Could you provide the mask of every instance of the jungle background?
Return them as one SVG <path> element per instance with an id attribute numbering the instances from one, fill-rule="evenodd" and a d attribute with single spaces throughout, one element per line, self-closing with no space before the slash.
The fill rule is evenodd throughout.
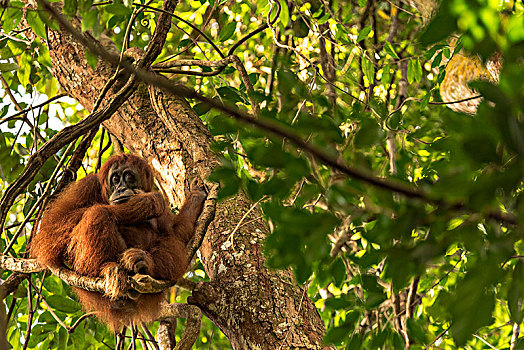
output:
<path id="1" fill-rule="evenodd" d="M 319 349 L 325 345 L 339 349 L 524 349 L 520 328 L 523 319 L 524 275 L 523 247 L 524 97 L 524 42 L 523 3 L 515 0 L 444 0 L 440 4 L 427 0 L 290 1 L 278 0 L 121 1 L 67 0 L 60 2 L 7 0 L 0 3 L 0 70 L 1 74 L 0 137 L 0 223 L 2 326 L 5 331 L 4 347 L 16 349 L 114 349 L 116 340 L 108 329 L 82 310 L 68 284 L 47 271 L 30 271 L 7 263 L 26 258 L 25 249 L 47 204 L 68 182 L 96 171 L 113 152 L 130 151 L 146 157 L 157 173 L 157 185 L 176 209 L 184 199 L 191 177 L 201 177 L 213 194 L 215 182 L 221 186 L 210 204 L 217 212 L 186 278 L 168 292 L 169 302 L 196 304 L 204 314 L 194 349 Z M 155 334 L 158 324 L 138 329 L 137 348 L 157 349 L 160 345 L 147 334 Z M 180 318 L 175 334 L 180 339 L 187 323 Z"/>

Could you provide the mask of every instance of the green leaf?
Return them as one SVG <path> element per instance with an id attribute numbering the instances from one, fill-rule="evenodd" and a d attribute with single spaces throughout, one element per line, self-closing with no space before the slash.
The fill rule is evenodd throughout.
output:
<path id="1" fill-rule="evenodd" d="M 32 10 L 28 10 L 26 16 L 27 21 L 30 26 L 37 35 L 43 38 L 46 38 L 47 34 L 46 28 L 44 23 L 40 17 L 38 15 L 36 11 Z"/>
<path id="2" fill-rule="evenodd" d="M 57 340 L 57 350 L 63 350 L 67 349 L 67 345 L 69 338 L 69 334 L 65 328 L 61 327 L 59 327 L 59 330 Z"/>
<path id="3" fill-rule="evenodd" d="M 60 27 L 56 20 L 51 16 L 49 12 L 45 11 L 39 11 L 37 12 L 39 17 L 43 22 L 47 28 L 57 31 L 60 31 Z"/>
<path id="4" fill-rule="evenodd" d="M 20 1 L 8 1 L 9 6 L 4 14 L 2 18 L 2 30 L 6 33 L 16 29 L 21 20 L 24 13 L 25 12 L 20 9 L 24 8 L 24 3 Z"/>
<path id="5" fill-rule="evenodd" d="M 384 275 L 391 279 L 393 284 L 394 290 L 398 291 L 407 286 L 410 278 L 414 272 L 415 266 L 406 249 L 397 248 L 389 250 L 384 270 Z M 402 225 L 399 223 L 395 222 L 395 231 L 397 235 L 403 234 L 407 234 L 412 231 L 408 228 L 413 225 Z M 406 221 L 412 216 L 406 215 Z"/>
<path id="6" fill-rule="evenodd" d="M 399 127 L 401 119 L 402 119 L 402 113 L 399 112 L 401 111 L 398 111 L 394 113 L 393 114 L 389 119 L 388 122 L 389 127 L 393 129 L 397 129 Z"/>
<path id="7" fill-rule="evenodd" d="M 348 338 L 347 343 L 345 350 L 361 349 L 362 348 L 362 344 L 363 338 L 359 333 L 352 335 Z M 404 346 L 400 347 L 396 348 L 398 349 L 403 348 Z"/>
<path id="8" fill-rule="evenodd" d="M 32 60 L 31 56 L 26 52 L 25 52 L 20 56 L 19 63 L 19 68 L 16 72 L 19 80 L 22 85 L 25 86 L 29 84 L 30 74 L 31 74 Z"/>
<path id="9" fill-rule="evenodd" d="M 508 291 L 508 306 L 512 321 L 516 323 L 521 323 L 524 317 L 523 309 L 522 300 L 524 296 L 524 262 L 520 259 L 518 259 L 513 271 L 512 277 Z"/>
<path id="10" fill-rule="evenodd" d="M 87 31 L 91 29 L 95 26 L 98 21 L 99 12 L 96 10 L 90 10 L 92 11 L 87 11 L 84 15 L 82 19 L 82 23 L 81 28 L 82 26 L 82 31 Z"/>
<path id="11" fill-rule="evenodd" d="M 370 84 L 374 83 L 375 73 L 375 68 L 373 62 L 372 62 L 368 59 L 364 57 L 363 56 L 362 63 L 362 68 L 365 76 Z"/>
<path id="12" fill-rule="evenodd" d="M 492 285 L 497 281 L 501 274 L 501 270 L 499 267 L 500 261 L 489 255 L 486 259 L 476 262 L 476 264 L 470 268 L 465 278 L 457 284 L 457 289 L 448 308 L 452 318 L 451 333 L 458 347 L 464 346 L 467 340 L 481 327 L 488 325 L 492 320 L 492 315 L 495 305 L 495 299 L 492 289 Z"/>
<path id="13" fill-rule="evenodd" d="M 380 128 L 377 123 L 377 122 L 372 119 L 366 118 L 361 121 L 356 135 L 354 141 L 355 146 L 359 148 L 366 148 L 378 144 L 382 140 L 384 136 L 384 132 Z"/>
<path id="14" fill-rule="evenodd" d="M 442 60 L 443 52 L 441 51 L 439 51 L 435 57 L 431 64 L 431 68 L 433 69 L 439 66 Z"/>
<path id="15" fill-rule="evenodd" d="M 76 14 L 78 6 L 78 0 L 65 0 L 63 9 L 65 14 L 70 16 L 74 16 Z"/>
<path id="16" fill-rule="evenodd" d="M 198 116 L 201 116 L 209 111 L 211 108 L 208 104 L 202 103 L 200 103 L 193 106 L 193 110 L 197 113 Z"/>
<path id="17" fill-rule="evenodd" d="M 334 263 L 332 268 L 333 272 L 333 276 L 335 285 L 340 286 L 344 280 L 345 280 L 347 275 L 345 266 L 341 259 L 336 259 Z"/>
<path id="18" fill-rule="evenodd" d="M 426 28 L 420 37 L 420 41 L 423 45 L 427 46 L 431 44 L 435 43 L 448 37 L 454 32 L 458 30 L 457 26 L 456 17 L 450 10 L 451 2 L 443 2 L 438 11 L 431 22 Z"/>
<path id="19" fill-rule="evenodd" d="M 93 3 L 93 0 L 79 0 L 79 2 L 78 6 L 81 14 L 82 14 L 83 17 L 87 11 L 88 12 L 90 10 Z"/>
<path id="20" fill-rule="evenodd" d="M 416 82 L 420 82 L 422 77 L 423 72 L 422 70 L 422 66 L 419 60 L 417 58 L 414 63 L 414 75 Z"/>
<path id="21" fill-rule="evenodd" d="M 334 310 L 341 309 L 347 309 L 353 306 L 354 306 L 355 301 L 350 298 L 349 299 L 347 295 L 344 297 L 336 297 L 330 298 L 325 301 L 325 305 L 326 307 Z"/>
<path id="22" fill-rule="evenodd" d="M 179 42 L 178 47 L 180 49 L 185 47 L 191 43 L 191 40 L 189 39 L 184 39 Z"/>
<path id="23" fill-rule="evenodd" d="M 321 25 L 327 22 L 331 17 L 332 16 L 328 13 L 325 13 L 322 17 L 317 20 L 317 22 L 320 26 Z"/>
<path id="24" fill-rule="evenodd" d="M 365 301 L 365 305 L 367 309 L 371 309 L 381 304 L 387 297 L 385 293 L 383 288 L 378 284 L 376 276 L 366 275 L 361 275 L 360 277 L 362 282 L 362 286 L 365 291 L 366 289 L 367 296 Z"/>
<path id="25" fill-rule="evenodd" d="M 0 63 L 0 72 L 6 72 L 16 70 L 19 68 L 18 64 L 14 62 L 10 63 Z"/>
<path id="26" fill-rule="evenodd" d="M 6 46 L 6 47 L 0 49 L 0 59 L 5 60 L 9 59 L 10 58 L 15 56 L 9 47 L 10 46 Z"/>
<path id="27" fill-rule="evenodd" d="M 387 86 L 391 81 L 392 76 L 390 71 L 391 69 L 389 65 L 385 65 L 382 70 L 381 81 L 384 87 L 386 88 Z"/>
<path id="28" fill-rule="evenodd" d="M 86 59 L 91 68 L 95 69 L 97 65 L 98 57 L 87 50 L 85 52 Z"/>
<path id="29" fill-rule="evenodd" d="M 209 177 L 209 181 L 220 182 L 221 186 L 219 192 L 218 198 L 221 200 L 237 193 L 241 185 L 240 180 L 237 175 L 234 169 L 223 167 L 218 167 Z"/>
<path id="30" fill-rule="evenodd" d="M 415 66 L 416 64 L 414 59 L 410 59 L 408 63 L 407 76 L 407 77 L 409 84 L 412 84 L 415 80 L 416 69 Z"/>
<path id="31" fill-rule="evenodd" d="M 230 103 L 234 104 L 238 102 L 247 103 L 248 103 L 248 100 L 244 93 L 231 86 L 225 86 L 217 89 L 217 93 L 221 96 L 221 98 Z"/>
<path id="32" fill-rule="evenodd" d="M 431 93 L 432 92 L 428 91 L 421 100 L 420 107 L 420 111 L 423 111 L 427 106 L 431 97 Z"/>
<path id="33" fill-rule="evenodd" d="M 289 17 L 290 19 L 289 13 L 289 9 L 287 5 L 287 1 L 281 0 L 279 0 L 280 4 L 281 11 L 279 17 L 280 22 L 284 28 L 286 28 L 289 22 Z"/>
<path id="34" fill-rule="evenodd" d="M 2 118 L 7 115 L 9 109 L 9 105 L 4 105 L 0 111 L 0 118 Z M 2 138 L 1 140 L 3 141 L 4 139 Z"/>
<path id="35" fill-rule="evenodd" d="M 410 337 L 410 339 L 414 339 L 415 340 L 419 343 L 425 344 L 428 340 L 426 336 L 426 332 L 425 330 L 421 325 L 419 321 L 412 318 L 408 318 L 406 321 L 408 333 Z"/>
<path id="36" fill-rule="evenodd" d="M 385 103 L 379 99 L 377 98 L 372 98 L 369 100 L 369 104 L 371 108 L 374 112 L 380 116 L 381 120 L 385 120 L 388 116 L 389 112 Z"/>
<path id="37" fill-rule="evenodd" d="M 442 49 L 442 53 L 443 52 L 445 58 L 450 59 L 451 57 L 451 51 L 449 47 L 447 46 Z"/>
<path id="38" fill-rule="evenodd" d="M 233 36 L 234 33 L 237 25 L 237 22 L 233 21 L 234 22 L 230 22 L 225 25 L 220 32 L 218 39 L 221 42 L 223 42 L 229 39 Z"/>
<path id="39" fill-rule="evenodd" d="M 30 348 L 35 348 L 40 344 L 48 337 L 50 332 L 54 332 L 56 329 L 56 325 L 48 325 L 36 324 L 31 330 L 31 338 L 29 339 L 28 346 Z"/>
<path id="40" fill-rule="evenodd" d="M 81 310 L 81 306 L 76 302 L 64 296 L 58 295 L 51 295 L 45 298 L 46 301 L 52 308 L 65 313 L 71 314 Z"/>
<path id="41" fill-rule="evenodd" d="M 366 6 L 367 2 L 367 0 L 358 0 L 358 5 L 363 8 L 364 7 Z"/>
<path id="42" fill-rule="evenodd" d="M 477 133 L 470 133 L 463 142 L 463 147 L 465 151 L 470 157 L 473 160 L 477 162 L 482 164 L 494 162 L 497 162 L 499 158 L 497 155 L 497 146 L 489 134 L 484 130 L 477 130 Z"/>
<path id="43" fill-rule="evenodd" d="M 399 59 L 399 57 L 396 53 L 394 49 L 389 41 L 386 41 L 384 47 L 385 51 L 391 56 L 396 59 Z"/>
<path id="44" fill-rule="evenodd" d="M 27 45 L 24 43 L 16 41 L 9 41 L 7 44 L 8 48 L 10 49 L 13 56 L 17 56 L 23 53 L 24 53 L 27 48 Z M 5 57 L 1 57 L 4 59 L 5 59 Z"/>
<path id="45" fill-rule="evenodd" d="M 372 29 L 371 25 L 364 27 L 359 33 L 357 37 L 357 42 L 359 42 L 367 38 Z"/>
<path id="46" fill-rule="evenodd" d="M 265 249 L 268 256 L 268 265 L 272 267 L 286 267 L 292 265 L 297 278 L 301 283 L 307 280 L 312 272 L 316 264 L 327 254 L 329 254 L 329 247 L 325 238 L 325 233 L 332 231 L 339 221 L 332 213 L 323 211 L 313 212 L 304 209 L 284 206 L 277 202 L 267 202 L 262 205 L 264 213 L 270 218 L 274 224 L 273 233 L 266 239 Z"/>
<path id="47" fill-rule="evenodd" d="M 123 16 L 125 17 L 130 15 L 132 11 L 132 9 L 123 5 L 122 3 L 114 3 L 112 4 L 104 7 L 104 10 L 110 13 L 117 15 Z"/>
<path id="48" fill-rule="evenodd" d="M 348 321 L 338 327 L 334 327 L 327 330 L 324 340 L 325 343 L 330 344 L 340 345 L 352 332 L 354 330 L 355 326 L 354 322 Z"/>

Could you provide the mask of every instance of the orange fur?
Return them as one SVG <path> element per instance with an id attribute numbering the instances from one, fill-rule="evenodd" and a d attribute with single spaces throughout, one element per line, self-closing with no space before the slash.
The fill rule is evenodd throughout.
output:
<path id="1" fill-rule="evenodd" d="M 127 153 L 110 158 L 102 167 L 98 175 L 90 175 L 72 184 L 52 202 L 41 220 L 39 230 L 30 244 L 30 255 L 47 266 L 56 267 L 66 264 L 79 274 L 94 277 L 105 277 L 108 288 L 107 295 L 74 288 L 85 309 L 98 312 L 98 317 L 114 330 L 118 330 L 124 325 L 140 322 L 150 322 L 157 317 L 164 293 L 142 294 L 135 298 L 128 294 L 126 276 L 142 269 L 149 272 L 153 278 L 175 281 L 185 273 L 187 261 L 185 247 L 193 234 L 195 221 L 200 213 L 205 195 L 201 192 L 193 192 L 176 216 L 170 212 L 161 194 L 152 191 L 153 177 L 151 167 L 141 158 Z M 108 174 L 113 164 L 125 164 L 133 166 L 139 173 L 144 193 L 137 194 L 125 203 L 110 206 L 107 182 Z"/>

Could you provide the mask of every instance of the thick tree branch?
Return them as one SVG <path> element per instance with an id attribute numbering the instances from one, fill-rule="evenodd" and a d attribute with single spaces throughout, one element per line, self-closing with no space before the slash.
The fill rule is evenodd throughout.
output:
<path id="1" fill-rule="evenodd" d="M 176 303 L 172 304 L 164 305 L 161 310 L 160 318 L 168 320 L 172 318 L 186 318 L 187 320 L 185 332 L 180 340 L 173 350 L 189 350 L 195 342 L 200 332 L 201 324 L 201 317 L 202 313 L 198 307 L 192 305 Z M 158 336 L 159 344 L 161 349 L 168 348 L 163 346 L 164 339 L 167 341 L 164 337 L 166 329 L 159 329 L 159 332 L 163 332 L 162 336 Z"/>
<path id="2" fill-rule="evenodd" d="M 162 10 L 163 10 L 156 22 L 156 26 L 151 40 L 148 45 L 145 53 L 138 65 L 139 68 L 147 69 L 161 52 L 163 47 L 169 30 L 171 26 L 171 15 L 175 9 L 178 2 L 177 0 L 166 0 L 163 4 Z"/>
<path id="3" fill-rule="evenodd" d="M 189 260 L 188 263 L 191 261 L 196 252 L 201 246 L 206 232 L 209 225 L 215 216 L 216 204 L 218 193 L 219 186 L 216 184 L 214 182 L 208 190 L 208 194 L 206 200 L 205 200 L 203 209 L 196 223 L 195 228 L 195 232 L 192 238 L 188 244 L 186 248 L 187 255 Z"/>
<path id="4" fill-rule="evenodd" d="M 165 318 L 160 321 L 159 327 L 157 331 L 157 337 L 159 348 L 159 350 L 171 350 L 175 348 L 176 344 L 176 335 L 175 335 L 177 324 L 177 320 L 174 316 L 169 318 Z"/>
<path id="5" fill-rule="evenodd" d="M 81 288 L 90 291 L 105 293 L 105 283 L 104 279 L 78 275 L 73 271 L 66 268 L 48 268 L 54 275 L 61 279 L 69 285 Z M 47 268 L 34 259 L 28 259 L 16 258 L 0 254 L 0 269 L 7 270 L 23 274 L 27 274 L 39 272 L 46 270 Z M 158 293 L 174 285 L 177 281 L 169 281 L 157 280 L 147 275 L 137 274 L 133 276 L 130 276 L 128 282 L 132 288 L 141 293 Z M 1 292 L 0 297 L 4 294 Z"/>
<path id="6" fill-rule="evenodd" d="M 202 35 L 206 40 L 217 52 L 220 56 L 220 57 L 224 58 L 226 57 L 222 52 L 218 46 L 203 32 L 200 29 L 190 22 L 176 15 L 166 11 L 150 6 L 146 4 L 133 3 L 133 6 L 138 6 L 149 10 L 153 12 L 159 13 L 163 13 L 183 22 L 199 33 L 199 35 Z M 180 54 L 179 52 L 177 55 Z"/>

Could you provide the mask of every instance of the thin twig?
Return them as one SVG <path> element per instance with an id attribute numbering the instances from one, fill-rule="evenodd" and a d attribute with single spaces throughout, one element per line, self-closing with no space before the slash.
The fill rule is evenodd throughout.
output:
<path id="1" fill-rule="evenodd" d="M 484 97 L 481 95 L 478 95 L 458 100 L 446 102 L 440 101 L 434 102 L 430 102 L 427 104 L 434 105 L 444 105 L 455 104 L 465 102 L 471 100 L 478 99 Z M 412 97 L 408 97 L 401 103 L 399 107 L 392 111 L 388 116 L 388 118 L 392 116 L 395 113 L 401 110 L 404 105 L 408 102 L 413 101 L 421 102 L 423 100 L 416 98 Z"/>
<path id="2" fill-rule="evenodd" d="M 197 27 L 188 21 L 172 13 L 167 12 L 162 9 L 160 9 L 150 6 L 138 3 L 133 3 L 133 6 L 137 6 L 146 8 L 152 11 L 160 13 L 163 13 L 183 22 L 189 26 L 194 30 L 196 31 L 206 39 L 223 59 L 226 57 L 214 42 L 204 33 Z"/>
<path id="3" fill-rule="evenodd" d="M 500 350 L 494 346 L 493 345 L 489 343 L 481 337 L 476 334 L 473 334 L 474 337 L 478 339 L 490 348 L 494 350 Z"/>
<path id="4" fill-rule="evenodd" d="M 10 116 L 4 118 L 4 119 L 0 120 L 0 124 L 11 120 L 16 118 L 21 115 L 25 114 L 33 110 L 44 106 L 60 98 L 68 96 L 66 93 L 61 93 L 51 98 L 44 102 L 34 106 L 29 107 Z"/>
<path id="5" fill-rule="evenodd" d="M 101 166 L 102 161 L 101 159 L 104 152 L 103 142 L 106 131 L 106 129 L 104 128 L 102 128 L 102 133 L 100 137 L 99 148 L 99 150 L 97 158 L 97 162 L 95 168 L 95 169 L 96 174 L 99 170 Z M 110 141 L 109 139 L 108 145 L 110 145 Z"/>
<path id="6" fill-rule="evenodd" d="M 155 348 L 155 350 L 160 350 L 160 349 L 157 342 L 154 338 L 152 334 L 145 323 L 143 322 L 142 321 L 141 325 L 148 339 L 147 340 L 151 343 L 152 343 Z"/>
<path id="7" fill-rule="evenodd" d="M 26 336 L 24 341 L 23 350 L 26 350 L 31 336 L 31 327 L 33 319 L 34 311 L 32 307 L 33 297 L 32 299 L 31 286 L 30 279 L 28 279 L 29 283 L 27 285 L 27 296 L 28 308 L 27 306 L 28 312 L 28 317 L 26 329 Z"/>
<path id="8" fill-rule="evenodd" d="M 227 239 L 228 240 L 232 243 L 233 243 L 233 237 L 236 232 L 242 224 L 245 219 L 256 207 L 260 202 L 268 198 L 269 197 L 264 196 L 254 203 L 251 206 L 244 214 L 238 222 L 230 234 Z"/>
<path id="9" fill-rule="evenodd" d="M 509 350 L 515 350 L 518 342 L 518 338 L 520 329 L 519 323 L 514 323 L 513 327 L 511 340 L 510 342 L 510 346 Z"/>
<path id="10" fill-rule="evenodd" d="M 199 72 L 167 69 L 167 67 L 186 66 L 190 66 L 219 67 L 224 68 L 227 64 L 231 63 L 235 66 L 246 88 L 247 94 L 255 116 L 259 116 L 259 108 L 258 104 L 253 97 L 255 91 L 246 69 L 240 59 L 236 55 L 231 55 L 223 59 L 216 61 L 194 60 L 179 60 L 166 62 L 158 65 L 153 66 L 154 70 L 158 72 L 166 72 L 180 74 L 194 73 L 200 75 L 207 75 L 207 73 L 214 73 L 218 74 L 222 69 L 217 70 L 213 72 Z"/>
<path id="11" fill-rule="evenodd" d="M 0 81 L 4 89 L 15 106 L 20 112 L 24 110 L 18 102 L 14 96 L 7 82 L 0 73 Z M 35 130 L 36 130 L 35 127 L 27 117 L 25 114 L 22 114 L 22 120 L 28 125 L 30 129 Z M 44 142 L 46 141 L 44 137 L 38 132 L 36 132 L 36 136 L 40 141 Z M 52 156 L 58 161 L 58 157 L 55 155 Z M 19 131 L 18 133 L 20 133 L 21 129 L 21 127 Z M 13 141 L 13 148 L 15 143 Z M 33 141 L 36 142 L 36 140 Z"/>
<path id="12" fill-rule="evenodd" d="M 88 318 L 96 315 L 96 312 L 90 312 L 82 315 L 71 327 L 67 327 L 67 330 L 69 334 L 73 333 L 76 328 L 81 324 L 81 322 Z"/>
<path id="13" fill-rule="evenodd" d="M 68 328 L 68 326 L 60 319 L 49 305 L 45 300 L 46 299 L 42 299 L 41 301 L 45 306 L 52 316 L 63 328 L 67 330 Z"/>
<path id="14" fill-rule="evenodd" d="M 64 170 L 64 172 L 59 182 L 54 191 L 53 195 L 57 195 L 70 183 L 75 180 L 76 174 L 78 170 L 82 164 L 83 159 L 95 136 L 97 132 L 97 128 L 93 128 L 93 129 L 83 136 L 78 146 L 73 153 L 69 160 L 68 166 Z"/>
<path id="15" fill-rule="evenodd" d="M 443 336 L 451 328 L 449 327 L 448 327 L 442 331 L 442 332 L 438 334 L 428 346 L 423 349 L 425 350 L 429 350 L 429 348 Z"/>
<path id="16" fill-rule="evenodd" d="M 463 258 L 465 253 L 463 252 L 462 252 L 457 262 L 448 270 L 444 276 L 443 276 L 430 287 L 425 291 L 421 293 L 424 295 L 425 295 L 431 290 L 442 282 L 445 278 L 449 276 L 450 273 L 454 271 Z"/>

